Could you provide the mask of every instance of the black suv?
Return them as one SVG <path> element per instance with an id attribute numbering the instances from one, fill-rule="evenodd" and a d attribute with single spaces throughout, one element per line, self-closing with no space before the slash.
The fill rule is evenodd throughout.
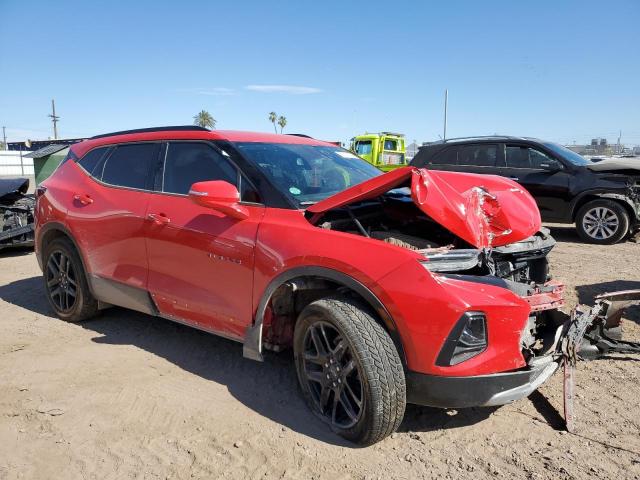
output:
<path id="1" fill-rule="evenodd" d="M 492 136 L 451 139 L 423 145 L 411 162 L 412 166 L 440 170 L 501 175 L 517 181 L 530 192 L 537 202 L 543 221 L 563 223 L 575 223 L 579 234 L 585 241 L 602 244 L 614 244 L 640 227 L 640 158 L 620 158 L 596 161 L 592 161 L 558 144 L 531 138 Z"/>

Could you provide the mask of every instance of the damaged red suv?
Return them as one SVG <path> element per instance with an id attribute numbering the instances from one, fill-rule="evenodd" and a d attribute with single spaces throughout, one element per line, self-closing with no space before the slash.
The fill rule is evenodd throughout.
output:
<path id="1" fill-rule="evenodd" d="M 516 183 L 505 178 L 404 167 L 385 174 L 345 150 L 328 143 L 301 136 L 206 130 L 196 127 L 169 127 L 111 133 L 73 145 L 66 160 L 38 190 L 36 213 L 36 248 L 49 303 L 59 317 L 71 321 L 86 320 L 112 304 L 156 315 L 242 342 L 245 357 L 261 361 L 263 351 L 292 348 L 301 390 L 312 411 L 346 439 L 369 445 L 394 432 L 403 418 L 406 402 L 445 408 L 505 404 L 530 394 L 556 370 L 558 363 L 553 351 L 557 307 L 562 304 L 562 286 L 548 281 L 547 255 L 555 242 L 540 226 L 540 215 L 533 198 Z"/>

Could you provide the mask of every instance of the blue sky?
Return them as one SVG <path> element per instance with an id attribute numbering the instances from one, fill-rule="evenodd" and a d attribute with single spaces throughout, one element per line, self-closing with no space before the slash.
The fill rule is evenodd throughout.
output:
<path id="1" fill-rule="evenodd" d="M 287 132 L 302 132 L 328 140 L 344 140 L 364 131 L 394 130 L 405 133 L 410 140 L 432 141 L 442 134 L 443 94 L 449 88 L 449 136 L 495 134 L 531 135 L 566 143 L 581 143 L 599 135 L 615 141 L 620 129 L 627 144 L 640 144 L 640 1 L 530 1 L 351 2 L 345 1 L 139 1 L 133 2 L 0 0 L 0 126 L 6 125 L 9 141 L 50 137 L 50 100 L 55 97 L 61 137 L 85 136 L 122 129 L 191 123 L 193 115 L 203 108 L 214 114 L 220 129 L 271 131 L 266 115 L 273 110 L 288 117 Z"/>

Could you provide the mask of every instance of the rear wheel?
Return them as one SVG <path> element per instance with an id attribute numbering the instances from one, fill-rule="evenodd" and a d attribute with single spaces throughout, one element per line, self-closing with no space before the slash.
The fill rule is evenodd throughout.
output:
<path id="1" fill-rule="evenodd" d="M 629 215 L 623 206 L 614 201 L 606 199 L 602 199 L 589 202 L 580 208 L 576 216 L 576 225 L 577 231 L 581 238 L 587 242 L 599 244 L 613 244 L 619 242 L 628 233 L 629 227 Z"/>
<path id="2" fill-rule="evenodd" d="M 56 315 L 65 320 L 75 322 L 87 319 L 95 315 L 98 310 L 98 303 L 90 292 L 81 260 L 72 242 L 66 238 L 59 238 L 54 240 L 44 248 L 43 276 L 48 300 Z"/>
<path id="3" fill-rule="evenodd" d="M 360 304 L 345 297 L 337 297 L 318 300 L 308 305 L 300 314 L 294 333 L 294 354 L 299 382 L 306 401 L 313 412 L 329 425 L 338 434 L 349 440 L 362 445 L 369 445 L 381 440 L 397 429 L 403 419 L 406 403 L 406 388 L 403 367 L 397 351 L 389 335 Z"/>

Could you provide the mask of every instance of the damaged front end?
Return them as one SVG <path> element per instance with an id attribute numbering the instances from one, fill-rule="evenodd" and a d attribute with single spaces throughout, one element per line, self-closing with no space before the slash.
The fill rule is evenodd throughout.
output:
<path id="1" fill-rule="evenodd" d="M 622 302 L 636 302 L 639 292 L 625 292 L 597 298 L 595 307 L 579 307 L 570 316 L 560 310 L 564 305 L 564 285 L 550 278 L 547 256 L 556 243 L 547 229 L 541 227 L 539 212 L 531 196 L 515 183 L 500 177 L 471 175 L 408 168 L 400 169 L 351 188 L 310 207 L 305 214 L 310 223 L 320 228 L 363 236 L 412 251 L 420 263 L 435 276 L 508 289 L 529 305 L 529 318 L 520 335 L 520 350 L 526 366 L 517 370 L 500 373 L 467 377 L 408 374 L 408 402 L 443 407 L 458 407 L 502 405 L 529 395 L 550 377 L 563 363 L 572 368 L 578 355 L 597 356 L 607 352 L 636 352 L 637 345 L 613 339 L 610 333 L 614 320 L 620 321 Z M 571 392 L 572 383 L 567 381 L 567 392 Z"/>
<path id="2" fill-rule="evenodd" d="M 29 180 L 25 178 L 17 179 L 0 179 L 0 250 L 11 247 L 28 247 L 33 246 L 34 238 L 34 216 L 35 200 L 33 196 L 27 194 L 29 184 Z"/>
<path id="3" fill-rule="evenodd" d="M 593 306 L 578 305 L 572 312 L 571 316 L 558 331 L 555 354 L 562 361 L 564 369 L 564 411 L 567 430 L 571 432 L 575 429 L 574 390 L 574 370 L 578 359 L 590 360 L 609 354 L 640 354 L 640 342 L 623 341 L 619 336 L 621 321 L 625 308 L 634 305 L 640 305 L 640 290 L 630 290 L 610 293 L 597 296 Z"/>

